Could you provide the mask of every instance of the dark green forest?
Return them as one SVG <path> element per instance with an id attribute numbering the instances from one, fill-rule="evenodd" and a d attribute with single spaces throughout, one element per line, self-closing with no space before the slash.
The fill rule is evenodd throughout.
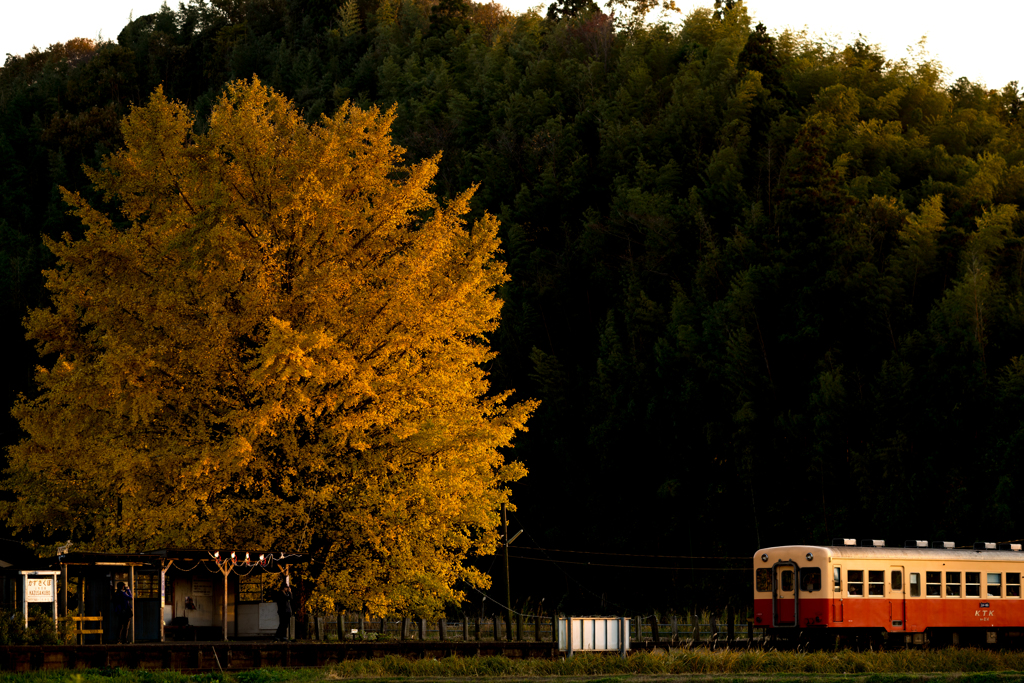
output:
<path id="1" fill-rule="evenodd" d="M 1004 542 L 1024 535 L 1024 290 L 1024 124 L 1017 82 L 996 89 L 945 76 L 940 63 L 925 58 L 891 61 L 865 39 L 843 47 L 753 23 L 740 2 L 700 11 L 672 23 L 640 22 L 645 6 L 621 4 L 611 16 L 592 4 L 565 0 L 545 13 L 518 14 L 464 0 L 192 0 L 134 20 L 111 42 L 73 41 L 8 59 L 0 71 L 0 314 L 8 361 L 2 388 L 5 405 L 31 389 L 36 355 L 20 327 L 27 308 L 47 305 L 40 271 L 54 262 L 40 239 L 84 231 L 66 212 L 58 185 L 100 202 L 82 170 L 120 147 L 119 119 L 157 88 L 195 108 L 200 126 L 227 80 L 254 76 L 293 99 L 310 121 L 350 100 L 362 106 L 397 107 L 396 141 L 413 161 L 444 152 L 436 190 L 446 197 L 479 183 L 473 210 L 498 215 L 510 276 L 490 375 L 495 388 L 543 401 L 512 453 L 531 473 L 513 488 L 512 530 L 526 529 L 512 547 L 512 601 L 581 612 L 674 609 L 749 603 L 748 559 L 759 546 L 827 542 L 836 537 Z M 5 444 L 21 438 L 10 417 L 2 424 Z"/>

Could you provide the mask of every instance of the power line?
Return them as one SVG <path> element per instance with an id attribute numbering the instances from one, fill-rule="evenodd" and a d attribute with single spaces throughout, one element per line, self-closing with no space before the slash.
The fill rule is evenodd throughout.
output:
<path id="1" fill-rule="evenodd" d="M 552 562 L 555 566 L 563 575 L 592 596 L 619 608 L 620 611 L 624 612 L 626 608 L 619 603 L 613 600 L 606 600 L 604 596 L 599 595 L 570 574 L 562 567 L 560 562 L 555 560 L 549 556 L 548 561 Z M 513 516 L 524 531 L 529 539 L 539 548 L 537 541 L 526 527 L 513 512 Z M 541 552 L 546 552 L 541 548 Z"/>
<path id="2" fill-rule="evenodd" d="M 510 558 L 544 562 L 548 562 L 556 564 L 568 564 L 584 566 L 606 567 L 636 569 L 682 570 L 705 571 L 752 571 L 749 567 L 737 568 L 739 567 L 699 567 L 693 568 L 687 567 L 627 565 L 558 560 L 548 558 L 530 557 L 515 555 L 509 555 Z"/>
<path id="3" fill-rule="evenodd" d="M 495 600 L 489 595 L 470 585 L 471 589 L 484 597 L 485 601 L 489 600 L 499 607 L 503 610 L 508 610 L 514 614 L 529 618 L 544 616 L 538 613 L 536 614 L 523 613 L 515 610 L 506 605 L 503 604 L 499 601 Z M 639 615 L 631 618 L 635 620 L 644 620 L 653 615 Z M 555 622 L 557 625 L 557 615 L 555 618 Z"/>
<path id="4" fill-rule="evenodd" d="M 632 557 L 661 558 L 666 559 L 705 559 L 728 560 L 743 560 L 752 561 L 752 556 L 692 556 L 641 554 L 622 553 L 598 551 L 570 550 L 545 548 L 539 547 L 517 546 L 522 550 L 534 550 L 546 552 L 572 553 L 581 554 Z"/>

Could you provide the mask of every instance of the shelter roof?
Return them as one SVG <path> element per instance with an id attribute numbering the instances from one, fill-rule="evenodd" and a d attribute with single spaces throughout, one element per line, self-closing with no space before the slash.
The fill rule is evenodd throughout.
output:
<path id="1" fill-rule="evenodd" d="M 11 571 L 22 569 L 38 568 L 41 562 L 32 550 L 20 542 L 10 539 L 0 539 L 0 571 L 6 570 Z"/>
<path id="2" fill-rule="evenodd" d="M 64 553 L 53 557 L 45 558 L 41 561 L 48 566 L 57 567 L 61 565 L 116 566 L 144 566 L 159 567 L 159 559 L 149 555 L 137 553 L 115 553 L 75 551 Z"/>

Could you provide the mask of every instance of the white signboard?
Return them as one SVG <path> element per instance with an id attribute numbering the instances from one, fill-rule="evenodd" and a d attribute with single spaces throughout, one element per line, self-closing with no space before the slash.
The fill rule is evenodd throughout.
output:
<path id="1" fill-rule="evenodd" d="M 193 579 L 192 588 L 193 596 L 198 597 L 209 597 L 213 595 L 213 582 L 209 580 Z"/>
<path id="2" fill-rule="evenodd" d="M 277 613 L 277 607 L 275 603 L 261 603 L 259 606 L 259 611 L 258 626 L 260 630 L 264 630 L 277 629 L 279 625 L 279 617 Z"/>
<path id="3" fill-rule="evenodd" d="M 28 602 L 41 602 L 45 603 L 54 602 L 55 598 L 54 590 L 55 588 L 55 582 L 53 578 L 28 578 L 27 583 L 26 598 Z"/>

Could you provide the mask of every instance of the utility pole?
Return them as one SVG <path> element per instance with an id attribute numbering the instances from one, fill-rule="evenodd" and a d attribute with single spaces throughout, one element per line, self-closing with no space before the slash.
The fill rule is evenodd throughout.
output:
<path id="1" fill-rule="evenodd" d="M 508 524 L 506 503 L 502 503 L 501 508 L 502 534 L 504 550 L 504 569 L 506 589 L 507 627 L 506 640 L 512 641 L 512 616 L 510 586 L 509 565 L 509 550 L 510 540 L 508 534 Z"/>

